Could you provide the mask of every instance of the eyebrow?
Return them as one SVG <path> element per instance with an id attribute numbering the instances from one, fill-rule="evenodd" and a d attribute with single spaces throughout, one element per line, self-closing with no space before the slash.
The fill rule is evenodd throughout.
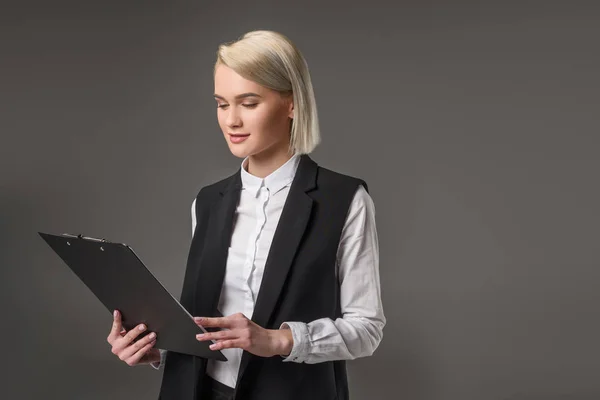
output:
<path id="1" fill-rule="evenodd" d="M 240 94 L 235 96 L 235 99 L 240 99 L 250 97 L 263 97 L 258 94 L 252 92 L 248 92 L 246 93 Z M 218 98 L 222 100 L 225 100 L 225 98 L 215 93 L 213 97 Z"/>

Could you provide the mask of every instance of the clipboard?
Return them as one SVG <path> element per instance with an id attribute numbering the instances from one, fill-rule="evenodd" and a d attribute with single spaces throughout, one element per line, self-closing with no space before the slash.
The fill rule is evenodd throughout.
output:
<path id="1" fill-rule="evenodd" d="M 156 332 L 155 348 L 224 361 L 228 360 L 221 351 L 210 350 L 209 345 L 215 341 L 197 341 L 196 334 L 209 332 L 204 328 L 197 325 L 192 316 L 155 277 L 147 268 L 131 247 L 124 243 L 117 243 L 95 238 L 65 233 L 61 235 L 37 232 L 78 277 L 106 307 L 112 316 L 114 309 L 121 311 L 122 326 L 128 331 L 143 322 L 148 328 L 138 338 L 150 332 Z"/>

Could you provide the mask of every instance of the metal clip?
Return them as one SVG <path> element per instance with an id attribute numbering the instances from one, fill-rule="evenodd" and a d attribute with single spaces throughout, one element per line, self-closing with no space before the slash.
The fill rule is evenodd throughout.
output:
<path id="1" fill-rule="evenodd" d="M 76 238 L 89 240 L 108 243 L 108 241 L 106 239 L 102 238 L 103 239 L 84 236 L 81 234 L 75 235 L 67 233 L 63 233 L 63 236 L 66 236 Z"/>

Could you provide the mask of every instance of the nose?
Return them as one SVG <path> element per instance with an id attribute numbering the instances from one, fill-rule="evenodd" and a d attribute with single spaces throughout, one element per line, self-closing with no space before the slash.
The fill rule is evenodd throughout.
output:
<path id="1" fill-rule="evenodd" d="M 225 122 L 228 127 L 238 127 L 242 125 L 241 119 L 239 114 L 235 109 L 235 107 L 229 107 L 229 110 L 227 110 L 227 115 L 225 121 Z"/>

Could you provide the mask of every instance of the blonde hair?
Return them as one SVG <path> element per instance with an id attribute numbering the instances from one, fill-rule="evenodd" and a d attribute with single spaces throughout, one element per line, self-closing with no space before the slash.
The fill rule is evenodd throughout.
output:
<path id="1" fill-rule="evenodd" d="M 221 44 L 218 48 L 214 71 L 220 63 L 227 66 L 244 78 L 281 93 L 293 95 L 294 109 L 294 116 L 291 127 L 290 150 L 298 154 L 309 154 L 320 142 L 320 132 L 315 97 L 307 63 L 300 51 L 287 37 L 280 33 L 266 30 L 256 30 L 245 34 L 237 40 Z"/>

